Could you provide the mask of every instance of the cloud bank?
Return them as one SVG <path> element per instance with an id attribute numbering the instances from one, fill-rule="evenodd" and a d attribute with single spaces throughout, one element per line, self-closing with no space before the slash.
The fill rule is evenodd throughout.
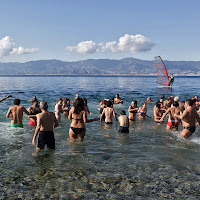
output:
<path id="1" fill-rule="evenodd" d="M 39 49 L 37 48 L 26 48 L 19 46 L 21 47 L 13 48 L 15 47 L 15 43 L 14 43 L 13 39 L 8 36 L 5 37 L 0 40 L 0 57 L 11 55 L 18 55 L 31 53 L 35 53 L 39 51 Z"/>
<path id="2" fill-rule="evenodd" d="M 128 52 L 132 53 L 145 52 L 150 51 L 155 44 L 151 42 L 148 38 L 140 34 L 134 35 L 125 34 L 123 37 L 120 37 L 118 42 L 114 41 L 105 43 L 100 43 L 96 44 L 95 42 L 91 41 L 83 41 L 78 44 L 79 45 L 73 46 L 66 46 L 66 50 L 69 51 L 73 52 L 73 51 L 84 54 L 92 54 L 96 52 L 110 52 L 114 53 L 123 52 Z"/>

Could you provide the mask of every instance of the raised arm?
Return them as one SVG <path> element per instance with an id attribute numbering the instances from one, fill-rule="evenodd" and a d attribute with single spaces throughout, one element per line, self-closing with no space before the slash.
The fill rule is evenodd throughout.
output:
<path id="1" fill-rule="evenodd" d="M 13 96 L 9 95 L 5 97 L 1 99 L 0 98 L 0 102 L 4 101 L 5 100 L 10 97 L 11 97 Z"/>

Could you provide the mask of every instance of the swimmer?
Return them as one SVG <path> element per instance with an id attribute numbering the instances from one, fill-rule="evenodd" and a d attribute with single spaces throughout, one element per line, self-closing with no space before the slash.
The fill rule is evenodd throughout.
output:
<path id="1" fill-rule="evenodd" d="M 176 116 L 175 118 L 175 114 L 178 115 L 182 114 L 181 113 L 180 109 L 179 108 L 179 103 L 176 101 L 175 101 L 172 106 L 173 107 L 167 108 L 169 109 L 165 112 L 160 120 L 160 122 L 164 121 L 165 116 L 168 114 L 169 114 L 169 116 L 167 125 L 166 129 L 168 130 L 173 129 L 174 131 L 178 131 L 179 120 Z"/>
<path id="2" fill-rule="evenodd" d="M 147 103 L 145 102 L 143 102 L 142 105 L 143 106 L 138 109 L 139 119 L 145 119 L 145 117 L 152 118 L 150 117 L 146 114 L 147 112 Z"/>
<path id="3" fill-rule="evenodd" d="M 171 107 L 173 101 L 172 97 L 168 97 L 166 101 L 164 101 L 164 109 L 166 110 Z"/>
<path id="4" fill-rule="evenodd" d="M 119 94 L 116 94 L 115 98 L 114 99 L 114 104 L 123 104 L 123 100 L 120 96 L 119 98 Z"/>
<path id="5" fill-rule="evenodd" d="M 123 110 L 121 110 L 120 115 L 118 118 L 120 125 L 120 127 L 118 133 L 128 133 L 129 131 L 129 119 L 126 115 L 126 112 Z"/>
<path id="6" fill-rule="evenodd" d="M 62 101 L 63 101 L 60 97 L 57 101 L 57 103 L 55 105 L 55 114 L 56 118 L 58 121 L 59 123 L 61 119 L 61 113 L 63 112 L 62 109 Z"/>
<path id="7" fill-rule="evenodd" d="M 100 122 L 102 121 L 104 114 L 105 116 L 105 122 L 106 124 L 110 124 L 114 123 L 112 121 L 112 117 L 114 116 L 117 122 L 117 118 L 114 110 L 112 106 L 112 102 L 111 101 L 107 101 L 106 106 L 106 108 L 104 108 L 100 118 Z"/>
<path id="8" fill-rule="evenodd" d="M 85 108 L 83 99 L 81 98 L 77 98 L 75 101 L 73 106 L 70 110 L 68 118 L 70 120 L 72 120 L 69 131 L 69 135 L 70 139 L 80 139 L 81 141 L 83 140 L 86 133 L 86 128 L 85 123 L 88 123 L 99 120 L 98 118 L 91 119 L 87 119 L 87 116 Z"/>
<path id="9" fill-rule="evenodd" d="M 29 117 L 30 119 L 29 125 L 34 126 L 37 124 L 36 116 L 33 116 L 41 112 L 41 110 L 38 104 L 38 100 L 36 99 L 33 100 L 33 105 L 31 106 L 27 109 L 30 115 Z"/>
<path id="10" fill-rule="evenodd" d="M 54 136 L 53 129 L 58 126 L 58 122 L 56 118 L 54 113 L 48 111 L 48 106 L 47 102 L 43 101 L 41 102 L 40 103 L 41 113 L 40 113 L 36 115 L 37 119 L 37 124 L 34 135 L 32 141 L 32 145 L 36 147 L 36 143 L 35 143 L 37 135 L 39 134 L 36 150 L 36 152 L 38 152 L 42 149 L 44 149 L 45 145 L 46 144 L 48 148 L 54 150 L 55 148 L 55 140 Z"/>
<path id="11" fill-rule="evenodd" d="M 153 110 L 154 114 L 154 121 L 157 123 L 161 123 L 160 121 L 161 117 L 162 119 L 163 113 L 166 111 L 161 109 L 161 104 L 158 100 L 158 102 L 156 102 L 156 104 Z"/>
<path id="12" fill-rule="evenodd" d="M 85 108 L 86 112 L 87 113 L 91 115 L 91 111 L 90 113 L 89 108 L 87 104 L 87 99 L 85 98 L 83 98 Z"/>
<path id="13" fill-rule="evenodd" d="M 135 121 L 136 119 L 136 115 L 138 110 L 137 101 L 132 101 L 131 103 L 131 107 L 130 105 L 128 110 L 129 114 L 129 120 L 131 121 Z"/>
<path id="14" fill-rule="evenodd" d="M 146 101 L 147 103 L 151 103 L 152 102 L 151 97 L 148 97 Z"/>
<path id="15" fill-rule="evenodd" d="M 187 99 L 185 102 L 185 109 L 182 115 L 180 115 L 174 114 L 174 116 L 182 120 L 183 129 L 181 133 L 182 136 L 186 138 L 187 138 L 192 135 L 195 131 L 196 127 L 195 126 L 195 122 L 197 121 L 199 126 L 200 122 L 200 119 L 195 109 L 192 107 L 193 103 L 191 99 Z"/>
<path id="16" fill-rule="evenodd" d="M 26 109 L 25 107 L 21 106 L 20 105 L 20 99 L 14 99 L 13 104 L 14 102 L 14 106 L 11 106 L 8 111 L 6 117 L 8 118 L 12 117 L 11 123 L 11 127 L 19 127 L 23 128 L 23 122 L 22 124 L 23 118 L 23 113 L 27 114 L 28 116 L 29 114 L 29 113 Z"/>
<path id="17" fill-rule="evenodd" d="M 0 99 L 0 103 L 1 102 L 13 96 L 9 95 L 5 97 Z"/>
<path id="18" fill-rule="evenodd" d="M 66 98 L 64 98 L 64 100 L 62 104 L 62 107 L 63 115 L 66 116 L 69 114 L 70 106 L 70 99 Z"/>

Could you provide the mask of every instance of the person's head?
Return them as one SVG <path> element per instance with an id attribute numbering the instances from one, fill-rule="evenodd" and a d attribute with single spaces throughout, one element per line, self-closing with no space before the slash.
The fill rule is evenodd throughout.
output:
<path id="1" fill-rule="evenodd" d="M 172 97 L 171 96 L 166 99 L 170 102 L 172 102 Z"/>
<path id="2" fill-rule="evenodd" d="M 84 98 L 83 97 L 84 105 L 87 106 L 87 100 L 88 99 Z"/>
<path id="3" fill-rule="evenodd" d="M 13 105 L 20 105 L 20 99 L 14 99 L 13 103 L 15 104 Z"/>
<path id="4" fill-rule="evenodd" d="M 147 105 L 147 103 L 145 102 L 144 103 L 143 101 L 142 106 L 144 109 Z"/>
<path id="5" fill-rule="evenodd" d="M 147 102 L 152 102 L 151 97 L 147 97 Z"/>
<path id="6" fill-rule="evenodd" d="M 63 98 L 60 98 L 57 100 L 58 101 L 56 102 L 61 104 L 63 100 L 61 99 Z"/>
<path id="7" fill-rule="evenodd" d="M 198 100 L 198 96 L 194 96 L 194 98 Z"/>
<path id="8" fill-rule="evenodd" d="M 174 107 L 178 107 L 179 105 L 178 101 L 174 101 L 173 105 Z"/>
<path id="9" fill-rule="evenodd" d="M 48 105 L 46 101 L 42 101 L 41 100 L 40 105 L 41 110 L 43 110 L 47 111 L 48 107 Z"/>
<path id="10" fill-rule="evenodd" d="M 185 102 L 185 107 L 192 106 L 193 104 L 193 103 L 192 99 L 187 99 Z"/>
<path id="11" fill-rule="evenodd" d="M 106 102 L 106 106 L 108 107 L 112 107 L 113 105 L 111 101 L 110 100 Z"/>
<path id="12" fill-rule="evenodd" d="M 85 109 L 84 104 L 84 103 L 83 99 L 78 97 L 75 101 L 74 104 L 74 113 L 77 114 L 78 114 Z"/>
<path id="13" fill-rule="evenodd" d="M 155 105 L 159 110 L 161 108 L 161 104 L 158 100 L 158 103 L 157 101 Z"/>
<path id="14" fill-rule="evenodd" d="M 164 101 L 165 97 L 164 94 L 163 96 L 162 94 L 161 99 L 163 99 Z"/>
<path id="15" fill-rule="evenodd" d="M 131 105 L 134 107 L 135 106 L 137 106 L 137 101 L 132 101 Z"/>
<path id="16" fill-rule="evenodd" d="M 126 112 L 123 110 L 121 110 L 120 113 L 120 115 L 126 115 Z"/>
<path id="17" fill-rule="evenodd" d="M 115 97 L 118 98 L 119 98 L 119 94 L 116 94 Z"/>
<path id="18" fill-rule="evenodd" d="M 179 102 L 179 96 L 177 96 L 174 98 L 174 102 L 175 101 Z"/>

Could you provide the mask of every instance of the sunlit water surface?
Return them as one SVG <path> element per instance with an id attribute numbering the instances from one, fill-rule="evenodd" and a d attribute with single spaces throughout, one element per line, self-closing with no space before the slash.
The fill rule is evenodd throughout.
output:
<path id="1" fill-rule="evenodd" d="M 173 88 L 163 87 L 157 84 L 155 77 L 53 77 L 0 77 L 0 98 L 12 93 L 13 97 L 0 103 L 0 142 L 0 199 L 51 199 L 125 199 L 198 199 L 200 195 L 199 185 L 200 181 L 200 130 L 198 126 L 196 132 L 188 141 L 179 136 L 182 127 L 176 132 L 166 132 L 166 123 L 159 125 L 153 122 L 153 104 L 148 104 L 148 115 L 152 117 L 143 121 L 138 120 L 130 124 L 130 134 L 118 134 L 119 123 L 115 122 L 112 126 L 107 126 L 103 123 L 95 122 L 87 124 L 87 133 L 83 142 L 69 143 L 68 132 L 70 125 L 70 121 L 63 117 L 60 126 L 55 129 L 56 152 L 45 150 L 37 157 L 31 156 L 35 149 L 31 144 L 34 131 L 34 127 L 30 127 L 28 117 L 24 115 L 24 128 L 10 128 L 10 120 L 5 117 L 8 109 L 12 104 L 13 98 L 21 98 L 21 104 L 27 108 L 32 104 L 26 101 L 36 95 L 38 99 L 47 101 L 49 105 L 49 111 L 54 111 L 54 104 L 59 97 L 74 99 L 76 92 L 82 97 L 87 98 L 89 107 L 92 115 L 87 118 L 100 117 L 97 109 L 99 101 L 105 98 L 113 98 L 117 92 L 123 99 L 125 104 L 113 106 L 118 115 L 122 109 L 127 111 L 132 100 L 137 100 L 139 105 L 150 96 L 154 102 L 159 99 L 162 94 L 166 96 L 180 96 L 181 101 L 199 94 L 200 77 L 177 77 Z"/>

